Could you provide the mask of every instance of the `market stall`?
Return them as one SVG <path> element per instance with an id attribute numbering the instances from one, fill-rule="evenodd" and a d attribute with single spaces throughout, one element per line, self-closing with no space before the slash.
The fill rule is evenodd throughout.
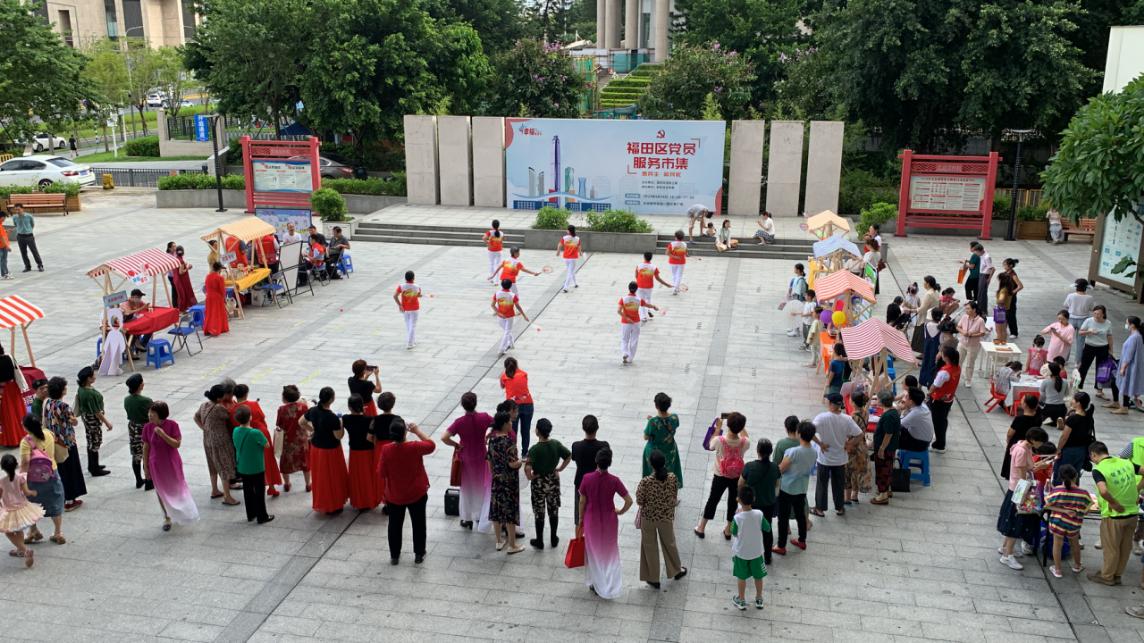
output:
<path id="1" fill-rule="evenodd" d="M 848 359 L 855 361 L 870 358 L 870 375 L 872 379 L 872 395 L 892 388 L 893 382 L 888 373 L 887 362 L 887 355 L 892 354 L 895 360 L 902 360 L 909 363 L 916 363 L 916 359 L 908 341 L 902 332 L 879 318 L 870 318 L 859 324 L 841 329 L 841 338 L 846 348 Z"/>
<path id="2" fill-rule="evenodd" d="M 806 228 L 808 232 L 820 239 L 827 239 L 838 234 L 845 234 L 851 231 L 850 221 L 842 217 L 829 210 L 827 210 L 810 217 L 806 222 Z"/>
<path id="3" fill-rule="evenodd" d="M 110 327 L 108 310 L 117 307 L 128 299 L 127 288 L 145 289 L 149 282 L 151 289 L 151 304 L 148 309 L 137 313 L 123 325 L 121 330 L 126 337 L 129 346 L 131 335 L 141 336 L 155 333 L 178 322 L 180 312 L 173 306 L 169 284 L 165 275 L 179 268 L 178 257 L 157 248 L 153 248 L 107 261 L 89 270 L 86 274 L 99 284 L 103 292 L 102 335 L 105 340 Z M 162 284 L 167 306 L 157 306 L 158 286 Z M 127 357 L 133 371 L 134 358 L 128 349 Z"/>
<path id="4" fill-rule="evenodd" d="M 221 226 L 200 238 L 207 242 L 214 241 L 222 254 L 221 260 L 227 267 L 224 274 L 227 287 L 234 289 L 238 317 L 244 319 L 242 293 L 270 277 L 271 273 L 269 262 L 262 244 L 256 242 L 268 235 L 276 235 L 274 226 L 256 217 L 250 217 Z M 236 264 L 235 249 L 238 244 L 250 244 L 254 261 L 247 265 Z"/>
<path id="5" fill-rule="evenodd" d="M 818 274 L 831 273 L 845 269 L 846 263 L 862 257 L 862 253 L 856 245 L 847 239 L 842 232 L 813 243 L 813 253 Z"/>
<path id="6" fill-rule="evenodd" d="M 834 313 L 841 312 L 844 316 L 841 322 L 834 320 L 834 326 L 841 328 L 851 325 L 868 316 L 876 299 L 870 283 L 846 270 L 841 270 L 823 276 L 817 280 L 814 288 L 817 301 Z M 831 301 L 837 305 L 831 306 Z"/>
<path id="7" fill-rule="evenodd" d="M 15 360 L 16 352 L 16 333 L 18 327 L 22 336 L 29 364 L 34 368 L 35 360 L 27 330 L 34 321 L 44 317 L 44 311 L 16 294 L 0 298 L 0 329 L 8 329 L 10 333 L 10 347 L 8 352 Z"/>

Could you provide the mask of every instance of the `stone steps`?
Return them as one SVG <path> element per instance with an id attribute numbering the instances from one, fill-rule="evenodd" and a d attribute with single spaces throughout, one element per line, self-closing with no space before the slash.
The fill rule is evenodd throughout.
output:
<path id="1" fill-rule="evenodd" d="M 738 249 L 725 253 L 720 253 L 715 250 L 713 240 L 698 240 L 687 243 L 690 256 L 700 256 L 704 257 L 717 256 L 736 256 L 745 258 L 764 259 L 772 259 L 805 262 L 812 251 L 812 242 L 780 239 L 775 244 L 765 245 L 758 245 L 754 238 L 737 238 L 740 243 Z M 657 239 L 657 254 L 662 254 L 670 242 L 674 241 L 674 235 L 659 235 Z"/>

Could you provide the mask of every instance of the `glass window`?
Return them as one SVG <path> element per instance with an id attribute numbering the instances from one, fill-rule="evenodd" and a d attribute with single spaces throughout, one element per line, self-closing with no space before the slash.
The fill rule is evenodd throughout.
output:
<path id="1" fill-rule="evenodd" d="M 75 46 L 74 42 L 71 16 L 71 12 L 67 10 L 58 10 L 58 26 L 62 37 L 65 43 L 71 47 Z"/>
<path id="2" fill-rule="evenodd" d="M 143 24 L 143 20 L 141 4 L 141 0 L 122 0 L 125 26 L 123 36 L 127 38 L 137 39 L 144 39 L 146 35 Z"/>
<path id="3" fill-rule="evenodd" d="M 183 20 L 183 31 L 184 39 L 189 41 L 193 39 L 195 35 L 197 26 L 196 23 L 195 4 L 195 0 L 180 0 Z"/>
<path id="4" fill-rule="evenodd" d="M 62 157 L 55 157 L 48 159 L 48 162 L 58 167 L 64 168 L 76 165 L 69 160 Z"/>
<path id="5" fill-rule="evenodd" d="M 117 13 L 115 4 L 115 0 L 104 0 L 105 8 L 106 26 L 108 38 L 114 40 L 118 38 L 119 34 L 119 29 Z"/>

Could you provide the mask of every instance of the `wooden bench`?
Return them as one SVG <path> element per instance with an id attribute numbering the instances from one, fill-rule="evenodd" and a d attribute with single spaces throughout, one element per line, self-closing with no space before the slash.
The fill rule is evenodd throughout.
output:
<path id="1" fill-rule="evenodd" d="M 1097 218 L 1081 218 L 1078 223 L 1074 225 L 1071 220 L 1066 220 L 1062 222 L 1063 241 L 1068 242 L 1070 235 L 1085 236 L 1089 237 L 1090 241 L 1094 239 L 1095 235 Z"/>
<path id="2" fill-rule="evenodd" d="M 914 227 L 918 228 L 941 229 L 973 230 L 977 231 L 981 230 L 983 218 L 979 215 L 945 215 L 923 214 L 906 214 L 906 228 Z"/>
<path id="3" fill-rule="evenodd" d="M 67 203 L 67 195 L 63 193 L 31 193 L 29 194 L 11 194 L 7 200 L 7 208 L 10 212 L 14 204 L 20 203 L 25 210 L 35 211 L 46 210 L 57 211 L 62 210 L 65 216 L 69 214 Z"/>

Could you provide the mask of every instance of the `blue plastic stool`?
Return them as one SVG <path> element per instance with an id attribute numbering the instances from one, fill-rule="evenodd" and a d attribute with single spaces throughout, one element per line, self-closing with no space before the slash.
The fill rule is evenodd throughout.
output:
<path id="1" fill-rule="evenodd" d="M 197 328 L 201 330 L 203 328 L 205 321 L 205 304 L 197 304 L 188 308 L 187 311 L 191 316 L 191 323 Z"/>
<path id="2" fill-rule="evenodd" d="M 347 275 L 354 272 L 354 268 L 352 258 L 349 253 L 343 251 L 340 257 L 338 265 L 338 269 Z"/>
<path id="3" fill-rule="evenodd" d="M 173 366 L 175 359 L 171 349 L 170 343 L 164 339 L 152 339 L 148 344 L 146 362 L 148 364 L 153 364 L 156 369 L 160 369 L 164 362 L 170 362 Z"/>
<path id="4" fill-rule="evenodd" d="M 931 485 L 930 467 L 929 450 L 920 452 L 899 450 L 898 453 L 899 466 L 904 469 L 909 469 L 911 472 L 910 476 L 911 480 L 920 480 L 926 488 Z M 912 470 L 915 465 L 920 470 L 916 472 Z"/>

